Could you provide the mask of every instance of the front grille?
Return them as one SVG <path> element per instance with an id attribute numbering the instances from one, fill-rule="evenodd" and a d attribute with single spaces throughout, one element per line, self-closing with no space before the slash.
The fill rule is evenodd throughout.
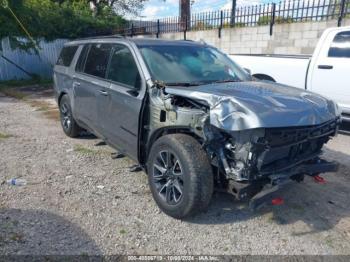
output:
<path id="1" fill-rule="evenodd" d="M 306 160 L 320 153 L 322 146 L 330 139 L 328 138 L 336 133 L 338 125 L 338 120 L 332 121 L 317 126 L 290 128 L 280 128 L 266 129 L 265 138 L 264 137 L 265 150 L 260 153 L 257 160 L 257 168 L 259 173 L 277 172 L 285 167 L 296 165 L 304 160 Z"/>
<path id="2" fill-rule="evenodd" d="M 271 147 L 280 147 L 285 145 L 289 145 L 302 142 L 306 140 L 313 139 L 324 136 L 328 136 L 336 133 L 338 124 L 338 120 L 334 120 L 317 126 L 301 127 L 278 128 L 266 129 L 265 142 Z"/>

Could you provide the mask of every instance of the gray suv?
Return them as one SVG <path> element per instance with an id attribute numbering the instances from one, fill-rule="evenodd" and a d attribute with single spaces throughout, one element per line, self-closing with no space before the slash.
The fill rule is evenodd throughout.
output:
<path id="1" fill-rule="evenodd" d="M 206 209 L 210 202 L 214 189 L 227 192 L 235 196 L 237 200 L 249 201 L 251 208 L 257 208 L 273 199 L 277 190 L 292 181 L 301 182 L 305 175 L 314 176 L 327 172 L 335 172 L 337 165 L 319 158 L 324 144 L 337 133 L 340 120 L 340 111 L 334 102 L 314 93 L 266 81 L 257 81 L 219 50 L 206 44 L 189 41 L 173 41 L 150 39 L 134 39 L 112 36 L 78 40 L 66 43 L 54 69 L 54 86 L 60 111 L 63 131 L 70 137 L 77 137 L 81 130 L 87 130 L 103 140 L 109 145 L 136 161 L 148 174 L 150 188 L 155 201 L 166 214 L 176 218 L 184 218 Z"/>

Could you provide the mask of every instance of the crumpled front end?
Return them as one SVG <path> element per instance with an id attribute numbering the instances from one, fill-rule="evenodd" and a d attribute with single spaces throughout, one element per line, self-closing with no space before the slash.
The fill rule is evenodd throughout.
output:
<path id="1" fill-rule="evenodd" d="M 321 125 L 306 127 L 268 128 L 255 129 L 242 131 L 226 132 L 211 126 L 205 129 L 205 135 L 207 139 L 206 145 L 211 154 L 218 157 L 218 164 L 225 173 L 227 179 L 232 179 L 236 181 L 250 181 L 263 179 L 271 175 L 289 173 L 291 176 L 294 168 L 295 174 L 302 172 L 295 167 L 312 160 L 318 157 L 324 144 L 328 142 L 330 138 L 337 133 L 339 122 L 337 118 Z"/>
<path id="2" fill-rule="evenodd" d="M 295 167 L 301 166 L 309 161 L 315 160 L 321 152 L 322 147 L 332 136 L 336 135 L 340 121 L 340 112 L 336 104 L 332 101 L 312 93 L 284 86 L 256 82 L 252 83 L 236 83 L 229 85 L 211 85 L 195 87 L 183 87 L 165 88 L 165 93 L 170 97 L 179 97 L 193 100 L 207 107 L 207 114 L 202 115 L 202 133 L 203 143 L 213 163 L 227 180 L 240 181 L 251 181 L 262 180 L 272 175 L 281 174 L 287 174 L 291 175 L 304 172 Z"/>
<path id="3" fill-rule="evenodd" d="M 196 87 L 165 87 L 167 93 L 200 101 L 205 104 L 210 108 L 210 124 L 220 129 L 231 131 L 240 131 L 249 129 L 287 127 L 294 127 L 318 125 L 332 120 L 340 116 L 341 112 L 337 104 L 330 100 L 314 93 L 283 85 L 259 82 L 241 82 L 237 83 L 204 85 Z"/>
<path id="4" fill-rule="evenodd" d="M 327 172 L 334 172 L 337 168 L 337 164 L 322 160 L 319 156 L 322 152 L 323 145 L 336 135 L 340 122 L 340 113 L 335 103 L 318 95 L 289 88 L 279 92 L 269 85 L 264 84 L 251 87 L 251 83 L 246 85 L 232 86 L 217 86 L 175 87 L 171 88 L 162 86 L 150 90 L 148 113 L 146 128 L 148 145 L 152 143 L 157 135 L 181 132 L 195 137 L 206 151 L 214 172 L 216 187 L 232 194 L 239 200 L 246 200 L 250 199 L 252 208 L 256 208 L 279 188 L 293 180 L 302 181 L 305 175 L 316 176 L 320 173 Z"/>

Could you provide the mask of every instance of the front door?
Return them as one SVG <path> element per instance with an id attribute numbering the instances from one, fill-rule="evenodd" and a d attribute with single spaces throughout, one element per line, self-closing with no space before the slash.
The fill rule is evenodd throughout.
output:
<path id="1" fill-rule="evenodd" d="M 98 102 L 99 119 L 100 123 L 99 125 L 103 127 L 104 136 L 107 137 L 108 142 L 127 154 L 137 161 L 139 118 L 144 95 L 142 86 L 144 85 L 135 57 L 131 49 L 125 45 L 121 44 L 115 44 L 113 46 L 107 73 L 106 77 L 111 83 L 110 87 L 105 90 L 105 94 L 100 96 Z"/>

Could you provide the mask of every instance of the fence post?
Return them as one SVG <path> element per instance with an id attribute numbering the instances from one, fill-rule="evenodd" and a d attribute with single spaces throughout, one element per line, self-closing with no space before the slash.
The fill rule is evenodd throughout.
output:
<path id="1" fill-rule="evenodd" d="M 221 38 L 221 33 L 223 26 L 223 10 L 221 10 L 220 13 L 220 25 L 218 31 L 218 37 Z"/>
<path id="2" fill-rule="evenodd" d="M 134 25 L 132 22 L 131 27 L 131 33 L 130 34 L 132 38 L 134 34 Z"/>
<path id="3" fill-rule="evenodd" d="M 186 39 L 187 35 L 186 37 L 188 26 L 188 19 L 186 14 L 185 18 L 185 22 L 184 33 L 184 40 L 188 40 Z"/>
<path id="4" fill-rule="evenodd" d="M 230 23 L 230 27 L 234 27 L 235 25 L 236 8 L 237 3 L 236 3 L 237 1 L 236 0 L 232 0 L 231 15 Z"/>
<path id="5" fill-rule="evenodd" d="M 158 18 L 157 23 L 157 29 L 156 38 L 159 38 L 160 30 L 160 21 Z"/>
<path id="6" fill-rule="evenodd" d="M 345 6 L 346 0 L 342 0 L 341 2 L 340 11 L 338 19 L 338 27 L 340 27 L 341 26 L 345 11 Z"/>
<path id="7" fill-rule="evenodd" d="M 276 8 L 276 4 L 274 2 L 272 5 L 272 15 L 270 23 L 270 36 L 272 36 L 273 32 L 273 27 L 275 23 Z"/>

